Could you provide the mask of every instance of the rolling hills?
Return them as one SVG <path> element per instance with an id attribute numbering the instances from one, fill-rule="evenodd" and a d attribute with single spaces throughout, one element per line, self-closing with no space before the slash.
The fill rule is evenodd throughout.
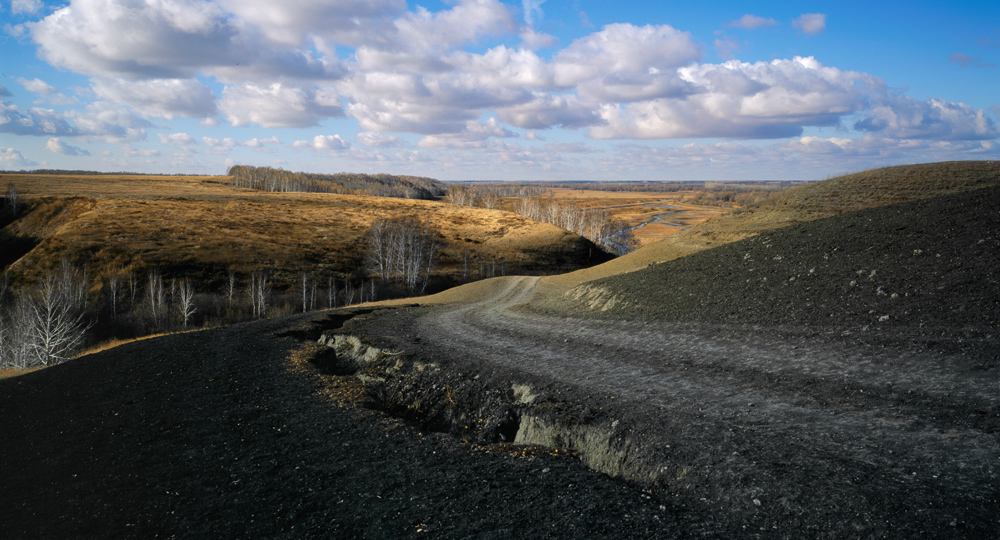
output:
<path id="1" fill-rule="evenodd" d="M 1 429 L 0 449 L 16 469 L 0 502 L 19 511 L 3 515 L 3 528 L 25 534 L 120 536 L 241 534 L 296 538 L 307 534 L 397 539 L 428 531 L 444 538 L 527 536 L 629 538 L 981 538 L 996 535 L 1000 496 L 999 433 L 1000 237 L 1000 163 L 944 163 L 875 170 L 794 188 L 741 213 L 722 216 L 603 265 L 554 277 L 496 277 L 422 298 L 239 325 L 136 342 L 0 383 Z"/>
<path id="2" fill-rule="evenodd" d="M 440 263 L 436 273 L 444 284 L 459 281 L 467 252 L 473 277 L 487 265 L 494 266 L 493 275 L 500 275 L 501 260 L 505 272 L 554 273 L 577 268 L 607 259 L 590 242 L 560 229 L 505 212 L 454 206 L 432 201 L 315 193 L 271 193 L 230 186 L 225 177 L 85 176 L 5 175 L 1 182 L 15 184 L 31 209 L 3 230 L 9 250 L 17 252 L 9 269 L 15 285 L 28 284 L 41 274 L 58 266 L 62 257 L 88 269 L 98 288 L 111 274 L 157 268 L 168 277 L 194 278 L 199 289 L 218 289 L 230 268 L 244 274 L 262 267 L 282 287 L 291 287 L 302 272 L 348 277 L 364 265 L 364 237 L 373 222 L 380 217 L 416 216 L 431 223 L 439 232 Z"/>

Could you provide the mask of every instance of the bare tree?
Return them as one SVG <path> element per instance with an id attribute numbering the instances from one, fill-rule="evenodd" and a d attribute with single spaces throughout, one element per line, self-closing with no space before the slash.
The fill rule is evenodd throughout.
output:
<path id="1" fill-rule="evenodd" d="M 268 277 L 265 271 L 256 271 L 251 274 L 250 282 L 247 290 L 254 318 L 260 319 L 265 317 L 271 291 L 270 285 L 267 280 Z"/>
<path id="2" fill-rule="evenodd" d="M 305 312 L 309 311 L 309 298 L 310 284 L 307 272 L 302 272 L 301 277 L 301 285 L 300 290 L 302 302 L 302 311 Z"/>
<path id="3" fill-rule="evenodd" d="M 44 278 L 36 289 L 34 298 L 27 300 L 31 325 L 31 353 L 37 363 L 43 365 L 58 363 L 69 359 L 83 341 L 85 332 L 89 326 L 84 321 L 85 313 L 79 300 L 79 289 L 87 290 L 84 280 L 67 281 L 64 275 L 49 275 Z"/>
<path id="4" fill-rule="evenodd" d="M 179 302 L 177 304 L 178 310 L 183 320 L 183 325 L 185 329 L 188 327 L 189 321 L 192 315 L 197 311 L 194 305 L 194 290 L 189 280 L 183 278 L 178 285 Z"/>
<path id="5" fill-rule="evenodd" d="M 138 292 L 138 279 L 134 273 L 129 273 L 127 276 L 127 282 L 130 301 L 130 309 L 134 309 Z"/>
<path id="6" fill-rule="evenodd" d="M 352 305 L 354 299 L 355 291 L 353 284 L 349 280 L 345 280 L 344 289 L 345 305 L 348 306 Z"/>
<path id="7" fill-rule="evenodd" d="M 145 298 L 150 318 L 156 328 L 162 329 L 165 321 L 167 301 L 167 293 L 164 286 L 163 280 L 158 271 L 152 270 L 147 275 L 147 285 Z"/>
<path id="8" fill-rule="evenodd" d="M 378 277 L 384 282 L 394 282 L 403 284 L 411 291 L 415 291 L 422 278 L 425 287 L 429 276 L 429 271 L 436 255 L 437 233 L 429 224 L 414 217 L 398 217 L 394 218 L 376 220 L 367 236 L 366 264 L 368 271 Z"/>
<path id="9" fill-rule="evenodd" d="M 116 273 L 110 276 L 107 283 L 108 299 L 111 305 L 112 316 L 117 316 L 120 301 L 122 296 L 124 284 L 121 275 Z"/>
<path id="10" fill-rule="evenodd" d="M 5 201 L 4 210 L 12 216 L 17 216 L 20 209 L 21 201 L 20 193 L 13 183 L 8 184 L 8 185 L 5 197 Z"/>
<path id="11" fill-rule="evenodd" d="M 237 288 L 237 277 L 235 271 L 231 270 L 230 269 L 224 290 L 224 294 L 227 300 L 227 305 L 230 312 L 232 312 Z"/>
<path id="12" fill-rule="evenodd" d="M 333 308 L 337 307 L 337 295 L 338 293 L 336 283 L 336 281 L 332 276 L 328 278 L 327 298 L 328 296 L 328 308 Z"/>

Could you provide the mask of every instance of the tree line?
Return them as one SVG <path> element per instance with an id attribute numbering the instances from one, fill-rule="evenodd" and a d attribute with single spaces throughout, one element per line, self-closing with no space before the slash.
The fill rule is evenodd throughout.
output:
<path id="1" fill-rule="evenodd" d="M 194 281 L 184 277 L 166 278 L 156 267 L 139 274 L 130 272 L 111 275 L 100 286 L 83 270 L 64 260 L 57 270 L 40 278 L 33 287 L 14 291 L 6 273 L 0 276 L 0 368 L 22 369 L 59 363 L 73 357 L 83 346 L 106 340 L 127 339 L 146 335 L 288 315 L 297 312 L 346 306 L 377 299 L 382 289 L 375 279 L 364 276 L 324 276 L 303 272 L 296 285 L 278 293 L 266 269 L 261 269 L 241 274 L 231 270 L 219 288 L 198 291 Z"/>
<path id="2" fill-rule="evenodd" d="M 235 165 L 230 167 L 227 173 L 230 178 L 230 184 L 239 187 L 275 192 L 309 192 L 419 199 L 431 199 L 443 195 L 447 189 L 444 184 L 434 179 L 423 177 L 381 174 L 348 173 L 324 174 L 287 171 L 281 168 Z"/>
<path id="3" fill-rule="evenodd" d="M 633 228 L 625 221 L 615 217 L 611 212 L 603 209 L 585 209 L 568 202 L 561 202 L 550 197 L 541 197 L 545 190 L 540 186 L 524 186 L 499 184 L 474 186 L 454 185 L 449 188 L 445 200 L 453 204 L 494 209 L 500 209 L 505 198 L 512 199 L 507 209 L 526 217 L 554 225 L 575 233 L 593 242 L 606 252 L 618 256 L 627 254 L 638 248 L 638 242 L 633 233 Z"/>

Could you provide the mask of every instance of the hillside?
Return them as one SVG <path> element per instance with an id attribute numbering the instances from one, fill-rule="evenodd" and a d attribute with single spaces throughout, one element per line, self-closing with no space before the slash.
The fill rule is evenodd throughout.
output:
<path id="1" fill-rule="evenodd" d="M 783 228 L 632 272 L 587 283 L 570 291 L 562 301 L 602 313 L 608 318 L 634 318 L 667 321 L 685 321 L 836 328 L 849 333 L 897 333 L 899 338 L 933 347 L 936 343 L 965 337 L 962 347 L 985 347 L 983 354 L 999 354 L 1000 312 L 1000 242 L 1000 185 L 851 212 Z"/>
<path id="2" fill-rule="evenodd" d="M 467 250 L 472 278 L 484 273 L 555 273 L 574 269 L 603 260 L 591 243 L 566 231 L 505 212 L 455 206 L 431 201 L 316 193 L 271 193 L 229 186 L 226 177 L 73 176 L 3 175 L 2 182 L 16 185 L 30 209 L 3 230 L 6 254 L 18 251 L 10 269 L 15 286 L 33 281 L 40 273 L 56 267 L 64 256 L 81 267 L 86 265 L 97 287 L 114 272 L 139 272 L 148 267 L 157 267 L 167 276 L 195 278 L 201 287 L 218 287 L 230 268 L 242 273 L 265 268 L 278 283 L 290 286 L 301 272 L 346 276 L 363 267 L 364 237 L 373 221 L 382 217 L 415 216 L 430 222 L 439 232 L 440 263 L 435 273 L 447 284 L 459 279 Z"/>
<path id="3" fill-rule="evenodd" d="M 650 264 L 668 261 L 707 249 L 792 225 L 842 213 L 992 186 L 1000 186 L 1000 162 L 951 162 L 910 165 L 876 169 L 802 185 L 780 192 L 769 199 L 740 211 L 719 216 L 603 265 L 543 280 L 538 294 L 556 296 L 579 284 L 596 279 L 641 269 Z"/>

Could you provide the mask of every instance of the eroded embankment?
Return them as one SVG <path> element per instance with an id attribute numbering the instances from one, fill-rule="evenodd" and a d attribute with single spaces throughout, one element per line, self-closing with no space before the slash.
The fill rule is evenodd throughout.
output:
<path id="1" fill-rule="evenodd" d="M 323 331 L 317 342 L 328 348 L 329 354 L 319 354 L 313 362 L 326 373 L 357 376 L 365 385 L 369 406 L 415 423 L 429 431 L 450 433 L 469 443 L 484 445 L 503 443 L 538 446 L 572 452 L 594 470 L 644 486 L 655 485 L 667 468 L 651 459 L 651 454 L 642 450 L 642 441 L 620 421 L 611 418 L 601 409 L 558 400 L 549 393 L 526 382 L 516 382 L 516 375 L 491 372 L 467 372 L 405 353 L 382 349 L 356 336 L 343 333 L 339 328 Z"/>

